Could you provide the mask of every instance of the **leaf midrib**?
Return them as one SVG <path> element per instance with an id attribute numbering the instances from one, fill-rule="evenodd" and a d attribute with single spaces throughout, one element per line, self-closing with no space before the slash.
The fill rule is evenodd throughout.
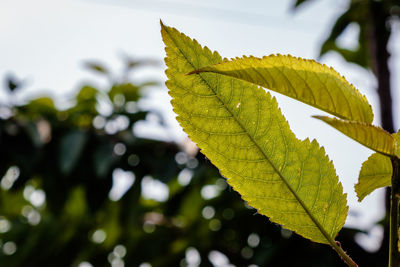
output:
<path id="1" fill-rule="evenodd" d="M 213 87 L 209 85 L 208 81 L 199 73 L 197 73 L 210 90 L 214 93 L 219 102 L 221 102 L 235 120 L 250 139 L 255 145 L 265 158 L 270 164 L 276 173 L 278 174 L 282 181 L 288 188 L 305 211 L 323 235 L 332 246 L 337 246 L 336 242 L 332 238 L 326 231 L 323 227 L 317 220 L 296 193 L 293 189 L 288 183 L 281 173 L 276 167 L 270 160 L 265 153 L 254 139 L 252 135 L 250 135 L 246 128 L 242 124 L 238 119 L 221 99 L 217 93 L 213 88 Z M 185 58 L 188 63 L 196 70 L 196 68 L 182 51 L 178 44 L 165 26 L 162 23 L 162 26 L 180 52 Z M 282 127 L 279 128 L 282 129 Z"/>

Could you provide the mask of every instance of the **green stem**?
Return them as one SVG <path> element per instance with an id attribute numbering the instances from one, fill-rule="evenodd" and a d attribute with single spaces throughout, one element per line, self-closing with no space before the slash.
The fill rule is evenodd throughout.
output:
<path id="1" fill-rule="evenodd" d="M 353 267 L 358 267 L 358 266 L 350 257 L 341 247 L 339 242 L 332 242 L 334 243 L 330 243 L 331 247 L 336 251 L 341 258 L 348 266 Z"/>
<path id="2" fill-rule="evenodd" d="M 399 253 L 398 244 L 399 236 L 398 238 L 399 216 L 399 203 L 400 197 L 399 199 L 400 187 L 400 160 L 394 157 L 391 159 L 393 168 L 392 181 L 391 196 L 390 219 L 390 228 L 389 261 L 389 267 L 396 267 L 400 266 L 400 260 Z"/>

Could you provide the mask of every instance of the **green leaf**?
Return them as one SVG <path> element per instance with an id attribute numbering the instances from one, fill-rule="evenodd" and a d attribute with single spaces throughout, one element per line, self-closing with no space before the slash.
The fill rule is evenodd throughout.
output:
<path id="1" fill-rule="evenodd" d="M 21 107 L 21 111 L 25 114 L 31 118 L 33 118 L 43 116 L 53 116 L 57 114 L 57 110 L 52 99 L 48 97 L 42 97 L 32 100 L 27 104 Z"/>
<path id="2" fill-rule="evenodd" d="M 395 151 L 394 153 L 397 157 L 398 158 L 400 159 L 400 131 L 396 132 L 398 133 L 393 133 L 392 136 L 393 137 L 395 141 L 395 145 L 393 146 L 395 146 L 394 151 Z"/>
<path id="3" fill-rule="evenodd" d="M 64 175 L 69 175 L 78 162 L 85 146 L 87 141 L 87 134 L 79 130 L 72 130 L 63 136 L 60 142 L 59 147 L 59 164 L 60 170 Z"/>
<path id="4" fill-rule="evenodd" d="M 335 173 L 333 165 L 317 142 L 299 141 L 290 130 L 287 122 L 281 113 L 276 101 L 271 95 L 258 87 L 233 78 L 211 73 L 204 73 L 193 75 L 184 75 L 189 72 L 204 66 L 217 63 L 222 60 L 217 52 L 211 52 L 207 47 L 203 48 L 196 42 L 173 28 L 162 25 L 162 33 L 167 55 L 165 61 L 168 68 L 166 72 L 168 80 L 166 84 L 172 97 L 172 104 L 183 129 L 227 179 L 229 184 L 252 206 L 261 214 L 268 216 L 270 220 L 313 241 L 337 246 L 334 239 L 344 223 L 347 215 L 346 197 Z"/>
<path id="5" fill-rule="evenodd" d="M 93 87 L 86 85 L 82 87 L 76 97 L 76 99 L 78 103 L 87 102 L 94 102 L 96 101 L 96 97 L 98 94 L 98 90 Z"/>
<path id="6" fill-rule="evenodd" d="M 93 87 L 88 85 L 83 85 L 80 90 L 76 97 L 76 104 L 66 111 L 69 117 L 69 120 L 75 124 L 80 127 L 89 127 L 92 123 L 93 119 L 98 113 L 96 106 L 98 105 L 97 97 L 99 93 L 97 89 Z"/>
<path id="7" fill-rule="evenodd" d="M 99 92 L 98 90 L 93 87 L 86 85 L 80 89 L 80 90 L 76 97 L 76 105 L 70 109 L 70 113 L 76 113 L 89 114 L 94 115 L 92 114 L 97 114 L 96 106 L 97 104 L 97 96 Z"/>
<path id="8" fill-rule="evenodd" d="M 367 147 L 378 152 L 391 156 L 395 156 L 395 141 L 391 134 L 379 127 L 367 124 L 351 121 L 342 120 L 325 116 L 313 116 L 313 117 L 323 121 L 341 132 L 354 140 Z"/>
<path id="9" fill-rule="evenodd" d="M 367 100 L 364 96 L 333 69 L 312 60 L 307 60 L 286 55 L 278 55 L 263 56 L 263 58 L 249 57 L 238 58 L 215 65 L 203 67 L 191 73 L 206 72 L 213 72 L 237 78 L 256 84 L 285 95 L 332 114 L 340 118 L 345 119 L 362 122 L 369 124 L 374 120 L 372 110 Z"/>
<path id="10" fill-rule="evenodd" d="M 92 61 L 86 61 L 88 62 L 84 62 L 84 66 L 90 70 L 94 71 L 101 74 L 107 75 L 111 74 L 110 73 L 106 66 L 101 63 Z"/>
<path id="11" fill-rule="evenodd" d="M 138 87 L 130 83 L 125 83 L 121 84 L 117 84 L 112 87 L 108 94 L 111 100 L 115 100 L 114 99 L 116 95 L 120 95 L 124 96 L 125 101 L 136 101 L 138 100 L 140 96 Z"/>
<path id="12" fill-rule="evenodd" d="M 378 153 L 373 153 L 363 164 L 359 176 L 359 180 L 355 187 L 355 191 L 357 196 L 360 203 L 365 197 L 376 189 L 383 187 L 389 186 L 391 185 L 392 167 L 391 161 L 389 157 L 382 155 Z"/>
<path id="13" fill-rule="evenodd" d="M 100 178 L 106 178 L 106 177 L 110 172 L 112 166 L 116 160 L 116 159 L 113 153 L 113 145 L 110 143 L 104 142 L 104 143 L 97 147 L 94 152 L 93 159 L 93 165 L 95 172 L 96 176 Z"/>

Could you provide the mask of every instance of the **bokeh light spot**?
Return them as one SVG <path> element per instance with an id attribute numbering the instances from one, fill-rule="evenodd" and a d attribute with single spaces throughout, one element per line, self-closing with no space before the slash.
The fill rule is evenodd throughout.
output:
<path id="1" fill-rule="evenodd" d="M 193 175 L 193 171 L 187 168 L 186 168 L 181 171 L 180 172 L 178 176 L 178 183 L 182 186 L 186 186 L 191 182 Z"/>
<path id="2" fill-rule="evenodd" d="M 202 210 L 202 216 L 206 219 L 210 219 L 214 217 L 215 213 L 215 209 L 213 207 L 209 206 L 205 206 Z"/>
<path id="3" fill-rule="evenodd" d="M 121 143 L 116 143 L 118 144 L 115 144 L 113 149 L 114 153 L 118 156 L 120 156 L 124 155 L 126 151 L 126 147 L 125 144 Z"/>
<path id="4" fill-rule="evenodd" d="M 8 232 L 11 228 L 11 224 L 10 221 L 5 218 L 6 217 L 0 216 L 0 233 L 4 233 Z"/>
<path id="5" fill-rule="evenodd" d="M 3 244 L 3 249 L 2 249 L 4 254 L 6 255 L 10 255 L 14 254 L 17 250 L 17 246 L 15 242 L 9 241 Z"/>
<path id="6" fill-rule="evenodd" d="M 106 238 L 106 236 L 107 236 L 105 231 L 101 229 L 96 230 L 92 235 L 91 238 L 92 242 L 100 244 L 104 242 Z"/>
<path id="7" fill-rule="evenodd" d="M 211 231 L 219 231 L 221 228 L 221 221 L 218 219 L 212 219 L 209 224 L 209 227 Z"/>
<path id="8" fill-rule="evenodd" d="M 247 242 L 250 247 L 254 247 L 253 248 L 258 246 L 260 242 L 260 238 L 258 234 L 254 233 L 251 233 L 248 237 Z"/>
<path id="9" fill-rule="evenodd" d="M 245 246 L 247 247 L 245 247 L 241 250 L 241 254 L 243 258 L 248 259 L 252 258 L 253 254 L 254 254 L 253 250 L 249 247 Z"/>
<path id="10" fill-rule="evenodd" d="M 185 258 L 187 266 L 199 266 L 201 261 L 201 258 L 199 253 L 197 249 L 192 247 L 188 247 L 185 252 Z"/>

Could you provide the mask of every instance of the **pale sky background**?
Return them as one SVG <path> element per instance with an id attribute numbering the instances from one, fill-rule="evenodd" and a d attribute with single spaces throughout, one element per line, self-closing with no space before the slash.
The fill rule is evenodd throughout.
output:
<path id="1" fill-rule="evenodd" d="M 316 58 L 321 44 L 338 15 L 347 7 L 348 0 L 319 0 L 303 6 L 295 13 L 289 12 L 294 0 L 275 1 L 271 0 L 211 0 L 195 1 L 173 0 L 34 0 L 0 0 L 0 78 L 10 72 L 27 81 L 27 88 L 17 96 L 19 101 L 43 94 L 53 96 L 60 105 L 77 90 L 82 80 L 99 81 L 100 86 L 105 82 L 81 68 L 83 60 L 100 60 L 117 70 L 121 65 L 121 54 L 127 54 L 137 58 L 150 58 L 160 61 L 160 66 L 138 72 L 134 78 L 145 80 L 150 78 L 165 82 L 163 59 L 165 55 L 160 34 L 160 18 L 167 25 L 174 27 L 227 58 L 245 55 L 263 56 L 274 53 L 287 54 L 307 58 Z M 361 203 L 357 202 L 353 186 L 356 182 L 361 165 L 372 152 L 319 121 L 312 119 L 311 115 L 325 113 L 279 95 L 278 102 L 298 138 L 316 138 L 333 161 L 348 198 L 350 210 L 346 225 L 371 231 L 371 226 L 383 216 L 383 190 L 376 191 Z M 162 132 L 143 125 L 137 129 L 139 133 L 179 142 L 187 138 L 175 121 L 166 88 L 149 90 L 142 106 L 159 108 L 165 115 L 169 130 Z M 348 64 L 336 54 L 331 53 L 320 60 L 324 63 L 335 68 L 366 95 L 374 109 L 375 123 L 379 124 L 377 97 L 374 90 L 376 82 L 370 73 L 356 66 Z M 393 88 L 400 88 L 400 51 L 400 25 L 394 25 L 398 33 L 392 37 L 390 46 L 392 55 L 391 60 Z M 358 28 L 352 26 L 341 39 L 341 45 L 352 47 Z M 370 233 L 370 238 L 366 235 L 360 237 L 360 241 L 371 248 L 375 245 L 380 232 L 376 227 Z M 4 93 L 0 91 L 0 102 L 4 102 Z M 400 96 L 395 94 L 395 104 Z M 395 126 L 399 125 L 397 116 Z M 399 107 L 395 113 L 399 114 Z"/>

